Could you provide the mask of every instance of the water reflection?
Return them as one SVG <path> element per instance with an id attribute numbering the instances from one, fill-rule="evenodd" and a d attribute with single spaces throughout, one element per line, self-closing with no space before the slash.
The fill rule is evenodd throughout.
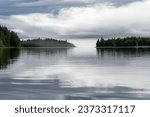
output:
<path id="1" fill-rule="evenodd" d="M 51 99 L 53 100 L 58 99 L 75 100 L 82 99 L 86 100 L 101 99 L 127 99 L 125 100 L 132 99 L 136 100 L 145 99 L 149 99 L 150 94 L 146 94 L 142 93 L 143 91 L 143 89 L 136 89 L 129 87 L 120 86 L 108 87 L 62 87 L 61 81 L 57 79 L 41 80 L 34 81 L 26 80 L 19 80 L 11 79 L 7 78 L 9 79 L 1 79 L 0 92 L 0 98 L 3 99 Z"/>
<path id="2" fill-rule="evenodd" d="M 12 64 L 16 61 L 18 56 L 19 56 L 20 52 L 20 49 L 18 48 L 0 48 L 0 69 L 4 69 L 5 68 L 6 70 L 7 66 L 7 65 Z"/>
<path id="3" fill-rule="evenodd" d="M 100 57 L 104 57 L 105 55 L 108 56 L 106 55 L 113 56 L 136 56 L 149 55 L 150 53 L 150 48 L 97 48 L 97 56 Z"/>
<path id="4" fill-rule="evenodd" d="M 3 55 L 9 62 L 2 62 L 0 63 L 5 63 L 6 68 L 0 71 L 0 99 L 54 99 L 52 100 L 59 99 L 72 100 L 85 99 L 83 100 L 92 99 L 138 99 L 136 100 L 145 99 L 150 99 L 150 78 L 149 80 L 150 72 L 149 73 L 150 65 L 150 49 L 105 49 L 85 48 L 76 48 L 72 49 L 62 48 L 23 48 L 17 52 L 14 50 L 4 50 Z M 1 61 L 5 61 L 5 59 L 1 57 Z M 10 62 L 11 61 L 16 61 L 14 62 Z"/>
<path id="5" fill-rule="evenodd" d="M 57 56 L 64 55 L 62 56 L 67 55 L 67 50 L 68 52 L 69 48 L 22 48 L 22 53 L 27 53 L 27 55 L 33 55 L 44 56 L 42 55 L 46 56 L 44 55 L 49 55 L 53 57 L 54 56 L 55 56 L 59 55 Z"/>

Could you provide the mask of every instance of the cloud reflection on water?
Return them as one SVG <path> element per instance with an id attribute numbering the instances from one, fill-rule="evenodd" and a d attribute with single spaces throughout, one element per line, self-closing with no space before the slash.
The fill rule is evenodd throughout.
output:
<path id="1" fill-rule="evenodd" d="M 115 50 L 109 49 L 97 50 L 94 48 L 82 48 L 66 49 L 58 48 L 60 49 L 42 48 L 41 49 L 35 48 L 33 49 L 30 48 L 26 49 L 22 49 L 20 55 L 15 63 L 0 71 L 0 99 L 69 99 L 67 100 L 76 99 L 74 100 L 81 99 L 150 99 L 149 69 L 150 67 L 149 61 L 150 53 L 149 49 L 123 49 Z"/>

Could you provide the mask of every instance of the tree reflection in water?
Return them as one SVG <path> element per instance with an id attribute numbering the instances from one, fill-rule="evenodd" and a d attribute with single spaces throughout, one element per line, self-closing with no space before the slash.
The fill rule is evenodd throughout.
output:
<path id="1" fill-rule="evenodd" d="M 18 48 L 0 48 L 0 69 L 3 69 L 8 68 L 6 67 L 10 64 L 13 64 L 17 59 L 17 58 L 20 54 L 20 49 Z"/>

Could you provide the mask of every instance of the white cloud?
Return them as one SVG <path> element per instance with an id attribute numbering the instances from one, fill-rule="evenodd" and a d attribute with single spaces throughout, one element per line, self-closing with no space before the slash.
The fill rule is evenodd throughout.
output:
<path id="1" fill-rule="evenodd" d="M 102 34 L 107 35 L 107 34 L 111 35 L 116 34 L 134 34 L 149 35 L 150 29 L 150 12 L 149 14 L 150 8 L 150 0 L 144 0 L 146 1 L 137 2 L 129 4 L 124 6 L 116 7 L 109 4 L 97 4 L 89 6 L 83 7 L 74 7 L 61 9 L 57 15 L 45 13 L 46 14 L 38 13 L 22 15 L 13 15 L 9 17 L 4 19 L 0 19 L 0 23 L 1 22 L 6 25 L 14 28 L 22 30 L 26 35 L 33 36 L 49 36 L 58 35 L 85 34 Z"/>
<path id="2" fill-rule="evenodd" d="M 24 31 L 19 29 L 11 29 L 14 31 L 18 33 L 24 34 Z"/>

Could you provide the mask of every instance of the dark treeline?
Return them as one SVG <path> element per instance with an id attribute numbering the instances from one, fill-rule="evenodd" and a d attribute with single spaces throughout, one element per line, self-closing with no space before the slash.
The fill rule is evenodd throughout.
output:
<path id="1" fill-rule="evenodd" d="M 105 41 L 103 37 L 100 38 L 102 39 L 98 39 L 96 43 L 96 47 L 120 47 L 125 46 L 123 47 L 133 46 L 137 46 L 135 47 L 140 46 L 150 46 L 150 38 L 148 37 L 130 37 L 118 38 L 114 38 L 106 40 Z"/>
<path id="2" fill-rule="evenodd" d="M 0 47 L 19 47 L 21 43 L 20 44 L 20 40 L 18 36 L 15 32 L 11 31 L 6 27 L 4 26 L 0 26 Z"/>

